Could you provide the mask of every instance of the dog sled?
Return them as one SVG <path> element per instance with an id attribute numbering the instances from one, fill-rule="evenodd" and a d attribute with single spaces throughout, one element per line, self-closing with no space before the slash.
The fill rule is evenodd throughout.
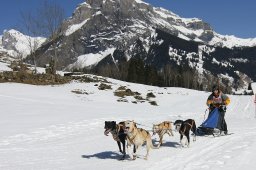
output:
<path id="1" fill-rule="evenodd" d="M 225 121 L 220 118 L 220 113 L 221 115 L 219 108 L 214 108 L 209 114 L 208 118 L 198 127 L 197 128 L 197 135 L 201 136 L 208 135 L 218 136 L 222 136 L 222 132 L 225 132 L 219 127 L 217 127 L 221 124 L 225 123 L 226 122 L 221 122 L 221 123 L 218 121 Z M 225 135 L 229 135 L 226 130 Z"/>

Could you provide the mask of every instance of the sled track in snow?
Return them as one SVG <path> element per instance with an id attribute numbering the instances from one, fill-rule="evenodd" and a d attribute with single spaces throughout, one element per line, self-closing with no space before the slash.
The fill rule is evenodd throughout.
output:
<path id="1" fill-rule="evenodd" d="M 23 134 L 19 134 L 7 137 L 3 139 L 0 139 L 0 147 L 5 147 L 9 145 L 12 145 L 26 143 L 32 144 L 41 141 L 52 141 L 78 135 L 88 135 L 88 133 L 94 129 L 98 128 L 102 129 L 102 135 L 104 130 L 102 125 L 104 125 L 104 121 L 110 119 L 104 118 L 100 118 L 102 119 L 82 120 L 84 121 L 74 122 L 69 122 L 65 124 L 52 125 L 48 127 L 44 128 L 39 128 L 39 129 L 32 132 Z"/>

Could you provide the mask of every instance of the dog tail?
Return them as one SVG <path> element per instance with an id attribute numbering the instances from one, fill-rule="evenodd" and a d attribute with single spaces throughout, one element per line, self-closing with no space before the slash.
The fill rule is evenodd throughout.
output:
<path id="1" fill-rule="evenodd" d="M 194 120 L 192 130 L 194 135 L 193 140 L 194 141 L 196 141 L 197 132 L 196 128 L 197 130 L 197 127 L 195 122 Z"/>
<path id="2" fill-rule="evenodd" d="M 192 131 L 196 136 L 197 130 L 196 132 L 197 127 L 195 121 L 193 119 Z"/>

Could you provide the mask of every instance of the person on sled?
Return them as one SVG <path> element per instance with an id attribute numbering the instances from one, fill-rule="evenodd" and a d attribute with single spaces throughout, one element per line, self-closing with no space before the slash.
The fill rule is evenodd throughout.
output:
<path id="1" fill-rule="evenodd" d="M 217 85 L 214 85 L 212 89 L 212 94 L 208 97 L 207 101 L 207 105 L 209 108 L 210 113 L 208 114 L 210 115 L 212 110 L 213 111 L 215 108 L 218 108 L 220 113 L 218 122 L 217 127 L 219 129 L 224 132 L 225 135 L 228 134 L 227 125 L 225 119 L 226 106 L 230 103 L 230 101 L 229 97 L 225 94 L 221 92 Z"/>

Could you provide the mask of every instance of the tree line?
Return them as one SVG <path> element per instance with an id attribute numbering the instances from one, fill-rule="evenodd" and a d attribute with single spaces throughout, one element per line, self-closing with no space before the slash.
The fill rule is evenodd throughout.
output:
<path id="1" fill-rule="evenodd" d="M 90 74 L 94 74 L 121 80 L 124 81 L 143 84 L 162 87 L 180 87 L 199 90 L 210 90 L 204 86 L 203 83 L 199 81 L 199 76 L 196 70 L 192 69 L 188 67 L 176 66 L 175 67 L 170 64 L 166 64 L 163 69 L 158 69 L 152 65 L 145 63 L 142 59 L 132 58 L 127 62 L 123 62 L 118 64 L 118 66 L 114 64 L 108 64 L 100 67 L 96 67 L 92 69 L 76 69 L 72 71 L 78 71 Z"/>

